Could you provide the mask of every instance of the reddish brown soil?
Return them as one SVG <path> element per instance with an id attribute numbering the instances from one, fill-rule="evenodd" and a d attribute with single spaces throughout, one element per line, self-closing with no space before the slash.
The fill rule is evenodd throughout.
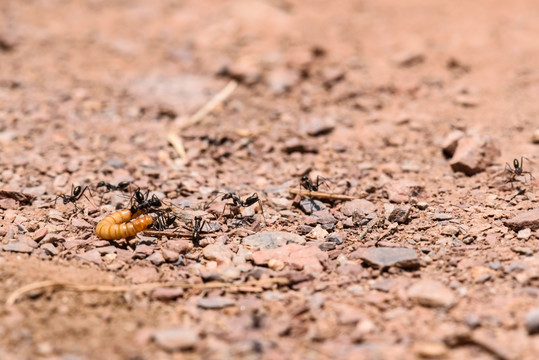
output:
<path id="1" fill-rule="evenodd" d="M 521 239 L 502 222 L 520 211 L 538 208 L 537 182 L 528 179 L 522 196 L 505 183 L 504 164 L 525 155 L 524 169 L 539 174 L 539 147 L 530 140 L 539 125 L 539 1 L 446 1 L 408 0 L 317 1 L 279 0 L 238 1 L 5 0 L 0 3 L 0 156 L 2 189 L 36 195 L 32 205 L 3 200 L 0 209 L 2 246 L 19 241 L 36 247 L 28 253 L 0 252 L 0 303 L 19 287 L 41 280 L 67 281 L 79 284 L 125 285 L 147 281 L 203 283 L 202 272 L 225 268 L 200 248 L 189 248 L 182 265 L 166 263 L 156 266 L 142 255 L 129 259 L 132 249 L 124 242 L 113 243 L 121 253 L 104 255 L 95 263 L 79 256 L 108 245 L 94 235 L 93 226 L 114 208 L 106 203 L 118 195 L 92 193 L 93 204 L 82 198 L 78 205 L 83 211 L 70 220 L 74 205 L 58 203 L 55 211 L 49 204 L 57 193 L 69 193 L 72 184 L 93 185 L 100 181 L 134 180 L 137 186 L 161 193 L 176 205 L 196 205 L 212 199 L 211 191 L 235 191 L 244 197 L 256 191 L 262 197 L 267 226 L 234 228 L 231 223 L 204 238 L 202 245 L 218 242 L 234 252 L 234 266 L 242 267 L 242 276 L 232 281 L 241 284 L 258 271 L 262 278 L 313 275 L 300 284 L 250 289 L 188 290 L 176 300 L 156 300 L 148 290 L 111 293 L 60 290 L 22 296 L 14 306 L 0 307 L 0 359 L 173 359 L 188 358 L 341 359 L 488 358 L 533 359 L 539 354 L 539 336 L 527 333 L 524 318 L 538 303 L 538 230 Z M 326 251 L 321 273 L 287 263 L 282 271 L 254 265 L 241 238 L 256 232 L 280 230 L 295 233 L 312 220 L 285 198 L 289 187 L 298 188 L 300 175 L 308 170 L 330 180 L 324 190 L 368 199 L 383 219 L 394 180 L 409 180 L 425 189 L 403 206 L 412 206 L 411 221 L 393 228 L 387 222 L 360 237 L 364 229 L 342 214 L 340 202 L 325 204 L 338 220 L 335 230 L 345 241 Z M 501 156 L 481 173 L 470 177 L 452 171 L 441 150 L 444 138 L 455 129 L 489 136 L 501 150 Z M 361 252 L 376 245 L 410 247 L 417 252 L 421 266 L 414 270 L 375 270 L 360 260 Z M 436 279 L 455 300 L 451 305 L 428 307 L 417 303 L 410 288 L 421 279 Z M 232 79 L 239 80 L 239 88 L 201 123 L 179 130 L 181 125 Z M 154 339 L 157 330 L 180 327 L 199 337 L 187 350 L 172 351 Z M 197 306 L 199 299 L 218 296 L 234 300 L 232 306 L 209 310 Z M 170 130 L 182 138 L 188 157 L 183 160 L 166 139 Z M 309 136 L 317 116 L 335 125 L 328 134 Z M 175 235 L 158 236 L 149 251 L 158 253 Z M 132 270 L 155 268 L 148 280 Z M 45 227 L 50 234 L 36 244 L 32 239 Z M 450 221 L 434 221 L 435 213 L 452 214 Z M 45 252 L 43 240 L 53 244 L 59 254 Z M 229 140 L 215 147 L 204 137 Z M 446 235 L 452 225 L 459 234 Z M 282 185 L 280 193 L 267 190 Z M 426 201 L 426 210 L 414 205 Z"/>

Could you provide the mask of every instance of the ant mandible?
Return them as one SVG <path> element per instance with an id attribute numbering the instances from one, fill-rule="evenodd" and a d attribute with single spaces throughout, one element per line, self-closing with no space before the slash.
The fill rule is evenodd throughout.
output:
<path id="1" fill-rule="evenodd" d="M 510 168 L 512 167 L 507 163 L 506 164 L 506 169 L 505 169 L 510 175 L 508 179 L 507 179 L 505 183 L 511 183 L 511 187 L 513 188 L 513 182 L 515 182 L 517 177 L 527 174 L 530 176 L 530 181 L 535 179 L 530 171 L 524 171 L 523 167 L 523 163 L 524 157 L 521 157 L 520 164 L 517 158 L 513 160 L 513 164 L 514 168 Z"/>
<path id="2" fill-rule="evenodd" d="M 163 231 L 167 229 L 173 225 L 176 219 L 176 216 L 172 215 L 167 215 L 161 214 L 156 217 L 154 221 L 149 227 L 150 227 L 158 231 Z"/>

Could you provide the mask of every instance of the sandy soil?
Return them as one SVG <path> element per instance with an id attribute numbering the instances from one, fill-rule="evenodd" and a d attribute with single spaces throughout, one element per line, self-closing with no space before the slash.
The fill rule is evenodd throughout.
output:
<path id="1" fill-rule="evenodd" d="M 0 247 L 0 347 L 1 359 L 413 359 L 417 358 L 534 359 L 539 353 L 539 263 L 538 259 L 539 219 L 532 211 L 538 208 L 539 131 L 539 1 L 382 1 L 216 0 L 197 1 L 87 0 L 3 0 L 0 5 L 0 179 Z M 103 217 L 126 206 L 136 187 L 152 191 L 177 218 L 172 229 L 142 233 L 135 239 L 109 241 L 98 239 L 93 229 Z M 302 176 L 325 178 L 318 191 L 362 200 L 313 200 L 312 195 L 294 196 Z M 8 296 L 23 286 L 42 281 L 105 286 L 101 291 L 59 286 L 29 291 L 8 304 Z M 192 116 L 226 86 L 238 85 L 211 113 L 192 124 Z M 262 202 L 233 212 L 221 195 L 233 191 L 243 199 L 256 192 Z M 479 163 L 472 177 L 460 172 L 455 157 L 466 151 L 463 139 L 469 139 L 469 151 L 463 156 Z M 75 204 L 53 201 L 58 194 L 70 194 L 73 183 L 90 189 Z M 198 214 L 206 221 L 199 247 L 192 246 L 192 218 Z M 128 194 L 95 187 L 100 182 L 132 181 Z M 523 176 L 512 178 L 503 168 L 523 156 Z M 460 140 L 453 160 L 443 155 L 453 135 Z M 532 210 L 530 223 L 510 225 L 520 212 Z M 170 143 L 171 133 L 185 146 L 185 155 Z M 372 259 L 380 248 L 385 259 Z M 14 198 L 25 193 L 32 199 Z"/>

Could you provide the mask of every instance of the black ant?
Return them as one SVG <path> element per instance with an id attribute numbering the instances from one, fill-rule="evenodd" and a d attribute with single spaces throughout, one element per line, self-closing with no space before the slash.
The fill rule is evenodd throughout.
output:
<path id="1" fill-rule="evenodd" d="M 106 194 L 107 193 L 113 191 L 120 190 L 126 192 L 131 182 L 127 181 L 123 181 L 119 183 L 116 185 L 111 184 L 104 181 L 101 181 L 97 184 L 96 189 L 97 189 L 104 186 Z"/>
<path id="2" fill-rule="evenodd" d="M 305 175 L 301 177 L 300 183 L 300 187 L 302 187 L 309 191 L 318 191 L 320 186 L 326 183 L 327 179 L 324 178 L 320 176 L 317 176 L 315 184 L 308 176 Z"/>
<path id="3" fill-rule="evenodd" d="M 130 208 L 131 213 L 135 214 L 138 211 L 147 211 L 153 208 L 159 208 L 162 204 L 161 200 L 154 194 L 150 199 L 149 195 L 150 191 L 148 190 L 144 193 L 138 189 L 137 189 L 134 194 L 132 198 L 132 204 Z M 133 202 L 134 199 L 134 204 Z"/>
<path id="4" fill-rule="evenodd" d="M 200 238 L 200 234 L 206 222 L 201 216 L 195 216 L 193 220 L 192 234 L 191 238 L 195 247 L 199 247 Z"/>
<path id="5" fill-rule="evenodd" d="M 257 193 L 256 192 L 251 195 L 244 200 L 243 200 L 235 193 L 231 192 L 223 195 L 222 200 L 232 199 L 233 204 L 227 203 L 223 211 L 223 215 L 227 206 L 236 208 L 243 207 L 247 208 L 251 206 L 258 202 L 263 216 L 265 218 L 262 204 Z"/>
<path id="6" fill-rule="evenodd" d="M 150 227 L 158 231 L 163 231 L 171 227 L 174 223 L 176 219 L 176 216 L 172 215 L 167 215 L 161 214 L 156 217 L 154 221 L 149 227 Z"/>
<path id="7" fill-rule="evenodd" d="M 76 210 L 78 210 L 76 203 L 82 196 L 84 196 L 90 201 L 88 197 L 84 194 L 87 190 L 91 195 L 91 190 L 87 186 L 83 188 L 80 186 L 74 186 L 72 183 L 71 192 L 69 195 L 65 194 L 61 194 L 56 197 L 54 201 L 55 205 L 57 200 L 60 198 L 63 200 L 63 204 L 66 205 L 70 202 L 74 204 Z"/>
<path id="8" fill-rule="evenodd" d="M 505 183 L 511 183 L 511 187 L 513 188 L 513 182 L 515 182 L 517 177 L 527 174 L 530 176 L 530 181 L 535 179 L 530 171 L 524 171 L 523 168 L 523 163 L 524 157 L 521 157 L 520 164 L 517 158 L 513 160 L 513 164 L 514 168 L 510 168 L 512 167 L 507 163 L 506 164 L 506 168 L 505 170 L 510 174 L 508 179 L 507 179 Z"/>

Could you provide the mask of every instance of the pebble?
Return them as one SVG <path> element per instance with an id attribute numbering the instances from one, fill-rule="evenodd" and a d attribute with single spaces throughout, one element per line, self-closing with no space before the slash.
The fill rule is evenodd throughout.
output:
<path id="1" fill-rule="evenodd" d="M 450 162 L 450 166 L 454 172 L 462 172 L 469 176 L 476 174 L 485 170 L 487 166 L 495 162 L 496 159 L 501 153 L 490 137 L 477 135 L 466 135 L 459 140 L 456 150 Z"/>
<path id="2" fill-rule="evenodd" d="M 321 117 L 317 115 L 311 115 L 301 121 L 300 126 L 300 131 L 306 133 L 311 136 L 316 136 L 325 135 L 331 133 L 335 128 L 335 119 L 330 116 Z"/>
<path id="3" fill-rule="evenodd" d="M 317 225 L 310 233 L 306 235 L 308 238 L 315 239 L 321 241 L 325 239 L 329 234 L 326 230 L 321 227 L 323 226 Z"/>
<path id="4" fill-rule="evenodd" d="M 54 245 L 50 243 L 46 243 L 42 245 L 41 248 L 45 250 L 46 253 L 52 256 L 54 256 L 58 255 L 58 251 Z"/>
<path id="5" fill-rule="evenodd" d="M 158 266 L 164 263 L 165 261 L 165 260 L 161 252 L 155 252 L 146 259 L 156 266 Z"/>
<path id="6" fill-rule="evenodd" d="M 220 264 L 230 264 L 234 255 L 232 251 L 229 247 L 223 244 L 219 243 L 214 243 L 204 247 L 202 254 L 208 260 L 213 260 Z"/>
<path id="7" fill-rule="evenodd" d="M 459 229 L 457 226 L 453 225 L 446 225 L 441 228 L 441 234 L 443 235 L 454 236 L 458 235 L 459 231 Z"/>
<path id="8" fill-rule="evenodd" d="M 266 81 L 268 85 L 274 94 L 280 94 L 284 92 L 289 91 L 292 87 L 298 83 L 299 79 L 299 75 L 297 71 L 290 69 L 283 68 L 279 68 L 269 72 L 266 77 Z"/>
<path id="9" fill-rule="evenodd" d="M 343 242 L 343 237 L 339 234 L 335 233 L 331 233 L 327 238 L 326 241 L 334 243 L 338 245 L 342 244 Z"/>
<path id="10" fill-rule="evenodd" d="M 305 238 L 299 235 L 292 233 L 280 231 L 270 232 L 259 233 L 252 235 L 246 237 L 242 239 L 242 244 L 248 246 L 253 247 L 259 249 L 272 249 L 280 247 L 290 243 L 293 243 L 301 245 L 306 243 Z"/>
<path id="11" fill-rule="evenodd" d="M 512 229 L 513 230 L 517 231 L 528 228 L 531 230 L 539 229 L 539 207 L 534 209 L 526 211 L 521 212 L 512 218 L 504 221 L 504 225 Z"/>
<path id="12" fill-rule="evenodd" d="M 390 202 L 397 203 L 404 203 L 409 202 L 410 198 L 418 196 L 423 190 L 423 187 L 415 182 L 408 180 L 398 180 L 394 181 L 390 181 L 384 185 L 384 190 Z"/>
<path id="13" fill-rule="evenodd" d="M 391 212 L 388 217 L 388 221 L 393 222 L 395 222 L 399 224 L 405 224 L 408 222 L 411 209 L 411 207 L 409 206 L 404 206 L 402 207 L 395 207 Z"/>
<path id="14" fill-rule="evenodd" d="M 162 330 L 158 330 L 154 332 L 152 337 L 158 346 L 167 351 L 171 352 L 183 350 L 189 350 L 194 348 L 199 342 L 199 338 L 198 333 L 194 329 L 190 329 L 181 327 L 171 328 Z"/>
<path id="15" fill-rule="evenodd" d="M 71 225 L 77 228 L 89 228 L 93 226 L 86 221 L 78 218 L 73 218 L 71 221 Z"/>
<path id="16" fill-rule="evenodd" d="M 48 233 L 48 228 L 44 227 L 45 228 L 41 228 L 34 233 L 33 240 L 37 242 L 41 241 Z"/>
<path id="17" fill-rule="evenodd" d="M 321 272 L 324 270 L 322 263 L 328 261 L 328 255 L 316 246 L 303 246 L 295 244 L 289 244 L 287 245 L 273 249 L 265 249 L 257 251 L 252 254 L 253 262 L 257 265 L 263 265 L 267 266 L 270 260 L 275 259 L 288 263 L 297 268 L 302 268 L 306 272 Z"/>
<path id="18" fill-rule="evenodd" d="M 383 269 L 395 266 L 406 269 L 411 269 L 419 267 L 419 260 L 415 250 L 407 248 L 369 248 L 362 252 L 359 257 L 363 261 L 376 268 L 381 268 Z"/>
<path id="19" fill-rule="evenodd" d="M 363 199 L 355 199 L 344 203 L 340 211 L 346 216 L 351 216 L 355 214 L 353 213 L 358 213 L 362 215 L 365 215 L 376 211 L 376 206 L 371 202 L 367 200 Z"/>
<path id="20" fill-rule="evenodd" d="M 535 130 L 532 136 L 532 142 L 535 144 L 539 144 L 539 128 Z"/>
<path id="21" fill-rule="evenodd" d="M 416 207 L 417 208 L 420 210 L 424 210 L 428 208 L 428 206 L 429 206 L 427 202 L 421 201 L 419 202 L 417 202 Z"/>
<path id="22" fill-rule="evenodd" d="M 323 210 L 326 208 L 325 204 L 318 200 L 314 199 L 305 198 L 300 201 L 299 206 L 302 211 L 306 214 L 311 214 L 314 212 Z"/>
<path id="23" fill-rule="evenodd" d="M 511 250 L 518 254 L 519 254 L 527 256 L 531 256 L 533 255 L 533 251 L 529 248 L 528 247 L 516 246 L 517 247 L 512 247 Z"/>
<path id="24" fill-rule="evenodd" d="M 268 263 L 268 267 L 273 270 L 278 271 L 282 270 L 285 266 L 285 264 L 283 261 L 276 259 L 270 259 Z"/>
<path id="25" fill-rule="evenodd" d="M 449 158 L 451 158 L 454 154 L 457 148 L 458 143 L 461 138 L 465 135 L 463 131 L 459 130 L 455 130 L 446 136 L 442 143 L 442 151 L 445 156 Z"/>
<path id="26" fill-rule="evenodd" d="M 179 253 L 173 250 L 165 248 L 163 248 L 162 247 L 161 252 L 165 261 L 171 263 L 172 263 L 176 262 L 179 258 Z"/>
<path id="27" fill-rule="evenodd" d="M 143 259 L 149 256 L 154 252 L 154 248 L 153 247 L 148 245 L 141 244 L 136 246 L 133 258 L 138 259 Z"/>
<path id="28" fill-rule="evenodd" d="M 197 306 L 204 309 L 218 309 L 235 305 L 235 300 L 229 298 L 216 296 L 212 297 L 202 298 L 197 301 Z"/>
<path id="29" fill-rule="evenodd" d="M 435 220 L 440 221 L 444 221 L 452 219 L 453 217 L 451 214 L 443 213 L 436 212 L 433 218 Z"/>
<path id="30" fill-rule="evenodd" d="M 539 333 L 539 307 L 536 307 L 528 312 L 525 317 L 525 325 L 527 330 L 530 335 Z"/>
<path id="31" fill-rule="evenodd" d="M 153 299 L 162 300 L 173 300 L 177 298 L 183 296 L 184 292 L 183 288 L 177 288 L 172 287 L 168 288 L 158 288 L 153 291 L 151 295 Z"/>
<path id="32" fill-rule="evenodd" d="M 531 229 L 529 228 L 525 228 L 527 229 L 520 230 L 517 235 L 517 238 L 523 240 L 528 240 L 531 235 Z"/>
<path id="33" fill-rule="evenodd" d="M 444 343 L 440 342 L 419 342 L 413 345 L 413 350 L 416 355 L 421 358 L 436 359 L 444 358 L 448 353 L 448 349 Z"/>
<path id="34" fill-rule="evenodd" d="M 93 263 L 99 265 L 103 262 L 102 261 L 100 253 L 96 250 L 91 250 L 84 253 L 75 255 L 77 258 L 84 261 Z"/>
<path id="35" fill-rule="evenodd" d="M 452 290 L 447 287 L 441 282 L 433 280 L 420 280 L 411 286 L 407 291 L 408 297 L 413 301 L 423 306 L 430 307 L 443 307 L 447 308 L 453 306 L 456 302 L 456 297 Z"/>
<path id="36" fill-rule="evenodd" d="M 9 210 L 17 210 L 19 207 L 18 201 L 15 200 L 10 198 L 6 198 L 4 199 L 0 199 L 0 209 Z"/>
<path id="37" fill-rule="evenodd" d="M 159 275 L 156 269 L 153 267 L 135 266 L 130 269 L 127 273 L 127 278 L 131 280 L 133 283 L 138 284 L 142 283 L 155 282 L 159 280 Z"/>
<path id="38" fill-rule="evenodd" d="M 1 246 L 4 251 L 16 252 L 21 253 L 29 253 L 33 252 L 34 248 L 24 242 L 14 242 Z"/>
<path id="39" fill-rule="evenodd" d="M 193 248 L 193 244 L 191 241 L 187 240 L 168 240 L 166 244 L 168 248 L 180 254 L 184 254 L 190 252 Z"/>

